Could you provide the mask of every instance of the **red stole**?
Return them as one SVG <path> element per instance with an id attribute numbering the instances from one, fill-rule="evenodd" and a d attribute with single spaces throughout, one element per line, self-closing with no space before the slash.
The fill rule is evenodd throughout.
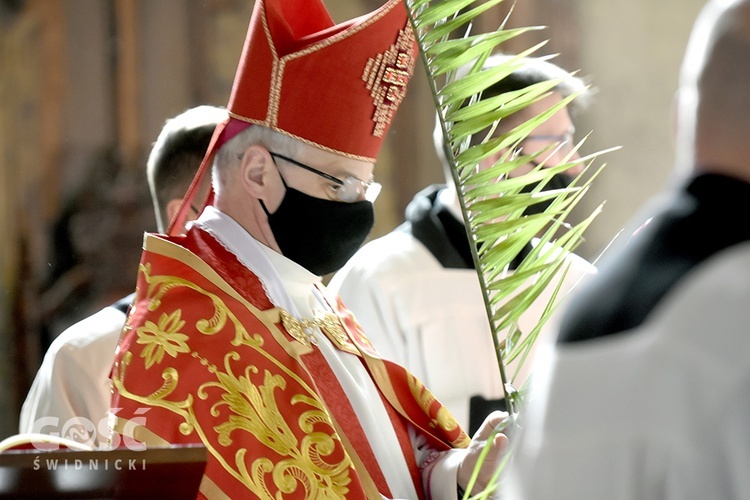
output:
<path id="1" fill-rule="evenodd" d="M 184 237 L 165 238 L 148 235 L 139 271 L 136 296 L 115 361 L 112 408 L 116 409 L 113 429 L 150 446 L 172 443 L 204 443 L 210 454 L 201 491 L 206 496 L 246 496 L 250 493 L 263 498 L 314 498 L 323 497 L 370 498 L 389 494 L 386 482 L 348 399 L 321 353 L 313 346 L 295 338 L 293 326 L 281 324 L 281 310 L 272 306 L 259 279 L 209 234 L 195 227 Z M 407 422 L 424 432 L 433 447 L 440 450 L 468 444 L 468 437 L 422 384 L 402 368 L 378 358 L 349 312 L 338 302 L 329 300 L 338 316 L 335 335 L 344 350 L 358 353 L 381 391 L 418 491 L 422 491 L 406 429 Z"/>

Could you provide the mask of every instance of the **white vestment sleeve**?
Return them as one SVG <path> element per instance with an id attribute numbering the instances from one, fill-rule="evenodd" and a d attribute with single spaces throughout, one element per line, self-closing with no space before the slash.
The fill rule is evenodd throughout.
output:
<path id="1" fill-rule="evenodd" d="M 109 376 L 119 335 L 125 321 L 125 314 L 113 307 L 106 307 L 95 314 L 73 325 L 57 337 L 50 346 L 37 373 L 22 408 L 19 420 L 19 433 L 36 432 L 58 435 L 93 445 L 90 434 L 76 430 L 75 421 L 98 430 L 100 424 L 106 417 L 111 397 Z M 107 437 L 105 432 L 99 438 Z"/>
<path id="2" fill-rule="evenodd" d="M 396 294 L 383 286 L 388 284 L 383 283 L 378 275 L 379 269 L 369 265 L 370 260 L 368 253 L 373 250 L 373 245 L 363 247 L 357 255 L 343 268 L 335 274 L 327 288 L 342 299 L 348 309 L 354 313 L 357 321 L 363 328 L 368 338 L 382 356 L 410 369 L 414 374 L 414 367 L 408 364 L 406 339 L 402 327 L 397 322 L 398 315 L 395 309 Z"/>
<path id="3" fill-rule="evenodd" d="M 410 426 L 409 433 L 415 452 L 416 462 L 419 467 L 426 498 L 434 500 L 458 500 L 458 488 L 457 479 L 459 467 L 467 452 L 465 449 L 454 449 L 446 451 L 437 451 L 429 447 L 425 437 Z"/>

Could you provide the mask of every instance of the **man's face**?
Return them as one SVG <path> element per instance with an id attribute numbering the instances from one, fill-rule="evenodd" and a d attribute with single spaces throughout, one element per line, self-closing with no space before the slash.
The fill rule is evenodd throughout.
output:
<path id="1" fill-rule="evenodd" d="M 371 202 L 373 183 L 362 180 L 371 178 L 374 164 L 341 156 L 306 145 L 288 156 L 282 153 L 266 150 L 273 161 L 273 166 L 262 161 L 263 172 L 268 166 L 277 170 L 264 184 L 270 186 L 278 203 L 275 207 L 267 207 L 265 203 L 261 205 L 266 215 L 262 229 L 270 247 L 315 274 L 321 276 L 338 270 L 346 263 L 362 244 L 371 230 L 374 222 L 374 210 Z M 264 160 L 269 157 L 261 150 L 260 155 Z"/>
<path id="2" fill-rule="evenodd" d="M 566 161 L 571 162 L 579 158 L 577 153 L 571 153 L 574 143 L 573 135 L 575 130 L 567 108 L 562 108 L 544 122 L 534 129 L 520 145 L 519 154 L 526 155 L 540 153 L 535 160 L 519 167 L 510 172 L 509 177 L 513 178 L 525 175 L 538 166 L 534 164 L 542 164 L 544 168 L 556 167 Z M 514 127 L 545 112 L 562 101 L 562 95 L 556 91 L 525 108 L 513 117 L 510 128 Z M 545 189 L 562 189 L 568 187 L 573 178 L 583 171 L 583 165 L 576 165 L 565 171 L 554 175 L 545 186 Z M 544 212 L 552 204 L 549 200 L 531 205 L 523 212 L 527 215 Z M 480 169 L 490 168 L 499 157 L 495 156 L 484 160 L 480 165 Z M 528 193 L 534 190 L 539 184 L 533 183 L 523 187 L 522 192 Z"/>
<path id="3" fill-rule="evenodd" d="M 575 129 L 573 125 L 567 108 L 562 108 L 532 131 L 527 138 L 521 144 L 521 154 L 527 155 L 547 150 L 535 159 L 536 163 L 543 163 L 545 168 L 557 166 L 564 162 L 574 145 L 574 140 L 573 136 Z M 521 122 L 544 112 L 561 101 L 562 97 L 559 93 L 555 92 L 526 108 L 522 111 Z M 511 172 L 509 177 L 516 177 L 526 174 L 536 167 L 531 162 Z M 572 176 L 578 175 L 583 169 L 583 165 L 576 165 L 565 172 Z M 577 153 L 573 153 L 567 161 L 573 161 L 579 157 Z"/>

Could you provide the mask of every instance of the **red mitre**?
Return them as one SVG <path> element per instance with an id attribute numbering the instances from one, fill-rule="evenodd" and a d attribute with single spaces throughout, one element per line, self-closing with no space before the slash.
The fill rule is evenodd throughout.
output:
<path id="1" fill-rule="evenodd" d="M 354 159 L 374 162 L 413 72 L 417 48 L 403 0 L 389 0 L 375 12 L 335 25 L 321 0 L 256 0 L 246 39 L 227 108 L 230 118 L 217 127 L 205 158 L 186 196 L 187 201 L 191 201 L 216 152 L 227 141 L 252 124 L 261 125 L 319 148 Z M 182 227 L 189 203 L 185 203 L 167 232 Z"/>

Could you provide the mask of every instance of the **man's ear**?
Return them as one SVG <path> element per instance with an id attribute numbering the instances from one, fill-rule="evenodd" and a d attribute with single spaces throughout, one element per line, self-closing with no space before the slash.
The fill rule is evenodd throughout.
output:
<path id="1" fill-rule="evenodd" d="M 268 196 L 269 189 L 276 186 L 279 182 L 274 182 L 280 175 L 277 170 L 270 154 L 265 148 L 259 145 L 250 145 L 245 150 L 240 160 L 240 181 L 244 190 L 254 197 L 262 199 Z"/>

